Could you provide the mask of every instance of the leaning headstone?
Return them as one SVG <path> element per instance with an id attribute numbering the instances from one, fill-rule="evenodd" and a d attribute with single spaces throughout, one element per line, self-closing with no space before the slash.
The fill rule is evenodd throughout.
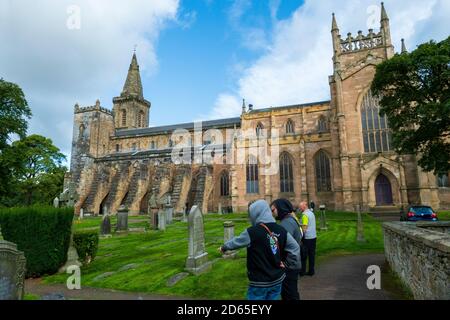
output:
<path id="1" fill-rule="evenodd" d="M 186 270 L 191 273 L 197 275 L 210 269 L 212 264 L 208 260 L 208 254 L 205 250 L 205 239 L 203 219 L 203 215 L 198 206 L 193 206 L 189 214 L 188 221 L 189 242 L 188 245 L 188 256 L 186 262 Z"/>
<path id="2" fill-rule="evenodd" d="M 166 221 L 167 215 L 165 211 L 160 210 L 158 213 L 158 230 L 166 231 Z"/>
<path id="3" fill-rule="evenodd" d="M 102 217 L 101 231 L 101 235 L 104 236 L 109 236 L 111 233 L 111 220 L 108 214 L 107 214 Z"/>
<path id="4" fill-rule="evenodd" d="M 24 293 L 24 281 L 26 266 L 26 260 L 23 252 L 19 251 L 14 243 L 2 239 L 1 228 L 0 230 L 0 300 L 22 300 Z"/>
<path id="5" fill-rule="evenodd" d="M 234 228 L 235 226 L 234 222 L 230 221 L 225 221 L 223 225 L 224 225 L 224 243 L 228 242 L 230 240 L 234 237 Z M 233 258 L 237 255 L 236 251 L 232 250 L 233 251 L 227 251 L 223 254 L 223 258 Z"/>
<path id="6" fill-rule="evenodd" d="M 54 197 L 56 198 L 53 200 L 53 205 L 55 208 L 59 208 L 59 201 L 58 197 Z"/>
<path id="7" fill-rule="evenodd" d="M 117 215 L 117 220 L 116 231 L 119 232 L 127 232 L 128 230 L 128 209 L 123 205 L 119 207 Z"/>

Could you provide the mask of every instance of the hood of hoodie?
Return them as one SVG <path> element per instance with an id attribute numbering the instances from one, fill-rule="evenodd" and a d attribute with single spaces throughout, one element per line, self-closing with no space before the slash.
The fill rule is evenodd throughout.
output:
<path id="1" fill-rule="evenodd" d="M 273 218 L 271 210 L 268 204 L 265 200 L 258 200 L 251 205 L 249 209 L 250 220 L 253 226 L 263 223 L 271 223 L 275 222 L 275 219 Z"/>

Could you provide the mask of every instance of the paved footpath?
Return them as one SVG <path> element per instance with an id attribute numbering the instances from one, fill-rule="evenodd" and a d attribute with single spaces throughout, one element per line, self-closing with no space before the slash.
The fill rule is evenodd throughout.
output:
<path id="1" fill-rule="evenodd" d="M 366 282 L 370 274 L 366 273 L 368 265 L 378 265 L 382 270 L 385 263 L 385 259 L 383 254 L 366 254 L 368 255 L 342 256 L 329 258 L 316 266 L 315 275 L 301 277 L 299 283 L 299 291 L 302 300 L 379 300 L 394 299 L 394 294 L 390 292 L 383 290 L 383 285 L 381 290 L 368 290 Z M 382 272 L 381 277 L 385 276 Z"/>
<path id="2" fill-rule="evenodd" d="M 299 285 L 299 289 L 302 300 L 378 300 L 395 299 L 395 295 L 385 290 L 369 290 L 366 285 L 367 278 L 371 275 L 366 273 L 368 265 L 378 265 L 382 270 L 385 263 L 385 259 L 383 254 L 365 254 L 367 255 L 341 256 L 329 258 L 323 261 L 316 266 L 316 273 L 313 277 L 307 276 L 300 278 Z M 82 290 L 68 290 L 63 284 L 42 284 L 40 279 L 27 279 L 25 285 L 25 292 L 37 295 L 44 299 L 54 300 L 61 299 L 104 300 L 182 300 L 187 298 L 168 296 L 154 295 L 86 287 L 82 287 Z M 386 276 L 382 273 L 382 279 Z"/>

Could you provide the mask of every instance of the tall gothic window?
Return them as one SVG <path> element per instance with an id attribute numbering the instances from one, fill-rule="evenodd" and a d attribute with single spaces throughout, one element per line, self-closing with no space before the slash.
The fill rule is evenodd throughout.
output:
<path id="1" fill-rule="evenodd" d="M 155 141 L 151 141 L 151 147 L 150 147 L 153 151 L 156 147 Z"/>
<path id="2" fill-rule="evenodd" d="M 230 192 L 229 191 L 229 175 L 227 171 L 225 171 L 221 174 L 220 181 L 220 195 L 223 196 L 229 196 Z"/>
<path id="3" fill-rule="evenodd" d="M 140 111 L 138 115 L 138 127 L 143 127 L 144 125 L 144 112 L 142 111 Z"/>
<path id="4" fill-rule="evenodd" d="M 449 177 L 448 173 L 447 175 L 441 175 L 437 176 L 437 183 L 438 187 L 443 188 L 449 188 L 450 186 Z"/>
<path id="5" fill-rule="evenodd" d="M 318 192 L 324 192 L 331 191 L 331 175 L 330 160 L 327 154 L 321 149 L 315 156 L 315 166 L 316 184 Z"/>
<path id="6" fill-rule="evenodd" d="M 391 135 L 386 116 L 380 116 L 379 98 L 373 96 L 370 90 L 364 97 L 361 107 L 361 112 L 362 128 L 364 148 L 365 152 L 383 152 L 392 150 L 391 139 Z"/>
<path id="7" fill-rule="evenodd" d="M 294 128 L 294 124 L 292 120 L 290 119 L 289 119 L 286 124 L 286 134 L 294 134 L 295 132 Z"/>
<path id="8" fill-rule="evenodd" d="M 246 187 L 247 193 L 251 194 L 252 193 L 259 193 L 259 185 L 258 170 L 258 166 L 257 161 L 255 157 L 249 157 L 249 159 L 246 168 Z"/>
<path id="9" fill-rule="evenodd" d="M 262 123 L 258 123 L 256 127 L 256 133 L 257 137 L 263 136 L 262 135 L 263 126 Z"/>
<path id="10" fill-rule="evenodd" d="M 280 164 L 279 162 L 280 170 L 280 192 L 285 193 L 294 192 L 293 166 L 293 162 L 292 159 L 288 153 L 283 153 L 280 157 Z"/>
<path id="11" fill-rule="evenodd" d="M 319 133 L 326 132 L 327 130 L 327 122 L 325 117 L 324 116 L 320 116 L 318 122 L 318 131 Z"/>
<path id="12" fill-rule="evenodd" d="M 121 124 L 122 126 L 126 126 L 127 118 L 127 114 L 126 110 L 122 110 L 121 113 Z"/>

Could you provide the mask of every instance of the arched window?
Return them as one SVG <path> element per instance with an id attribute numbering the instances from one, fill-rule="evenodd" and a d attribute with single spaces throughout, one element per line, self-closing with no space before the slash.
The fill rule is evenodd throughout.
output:
<path id="1" fill-rule="evenodd" d="M 319 133 L 326 132 L 328 130 L 327 126 L 327 122 L 325 117 L 324 116 L 320 116 L 318 122 L 318 131 Z"/>
<path id="2" fill-rule="evenodd" d="M 229 191 L 229 176 L 228 172 L 224 171 L 221 175 L 220 180 L 220 195 L 223 196 L 229 196 L 230 192 Z"/>
<path id="3" fill-rule="evenodd" d="M 173 146 L 173 140 L 171 139 L 169 139 L 168 146 L 170 148 L 174 147 Z"/>
<path id="4" fill-rule="evenodd" d="M 82 123 L 79 127 L 79 139 L 82 139 L 85 131 L 85 125 L 83 124 Z"/>
<path id="5" fill-rule="evenodd" d="M 151 141 L 151 147 L 150 147 L 152 150 L 156 148 L 156 146 L 155 141 Z"/>
<path id="6" fill-rule="evenodd" d="M 122 110 L 121 113 L 121 124 L 123 127 L 126 126 L 127 120 L 127 114 L 126 110 Z"/>
<path id="7" fill-rule="evenodd" d="M 444 174 L 445 175 L 441 175 L 437 176 L 437 186 L 441 188 L 446 188 L 450 187 L 449 178 L 449 176 Z"/>
<path id="8" fill-rule="evenodd" d="M 285 193 L 294 192 L 293 166 L 293 162 L 292 159 L 288 153 L 283 153 L 280 157 L 280 164 L 279 162 L 280 170 L 280 192 Z"/>
<path id="9" fill-rule="evenodd" d="M 258 123 L 256 127 L 256 133 L 257 137 L 263 136 L 262 135 L 263 132 L 262 131 L 264 127 L 263 127 L 262 123 Z"/>
<path id="10" fill-rule="evenodd" d="M 361 116 L 363 140 L 364 148 L 365 152 L 384 152 L 392 149 L 391 140 L 391 134 L 386 117 L 380 115 L 379 99 L 373 96 L 370 90 L 364 97 L 361 107 Z"/>
<path id="11" fill-rule="evenodd" d="M 289 119 L 286 124 L 286 134 L 294 134 L 295 132 L 294 128 L 294 124 L 292 120 L 290 119 Z"/>
<path id="12" fill-rule="evenodd" d="M 258 166 L 257 161 L 255 157 L 251 156 L 248 161 L 246 168 L 246 187 L 247 193 L 251 194 L 254 193 L 254 194 L 259 193 L 259 189 Z"/>
<path id="13" fill-rule="evenodd" d="M 316 154 L 315 159 L 315 171 L 317 191 L 320 192 L 324 192 L 331 191 L 331 177 L 330 160 L 328 156 L 325 152 L 321 150 Z"/>
<path id="14" fill-rule="evenodd" d="M 143 127 L 144 125 L 144 112 L 142 111 L 140 111 L 138 115 L 138 127 Z"/>

